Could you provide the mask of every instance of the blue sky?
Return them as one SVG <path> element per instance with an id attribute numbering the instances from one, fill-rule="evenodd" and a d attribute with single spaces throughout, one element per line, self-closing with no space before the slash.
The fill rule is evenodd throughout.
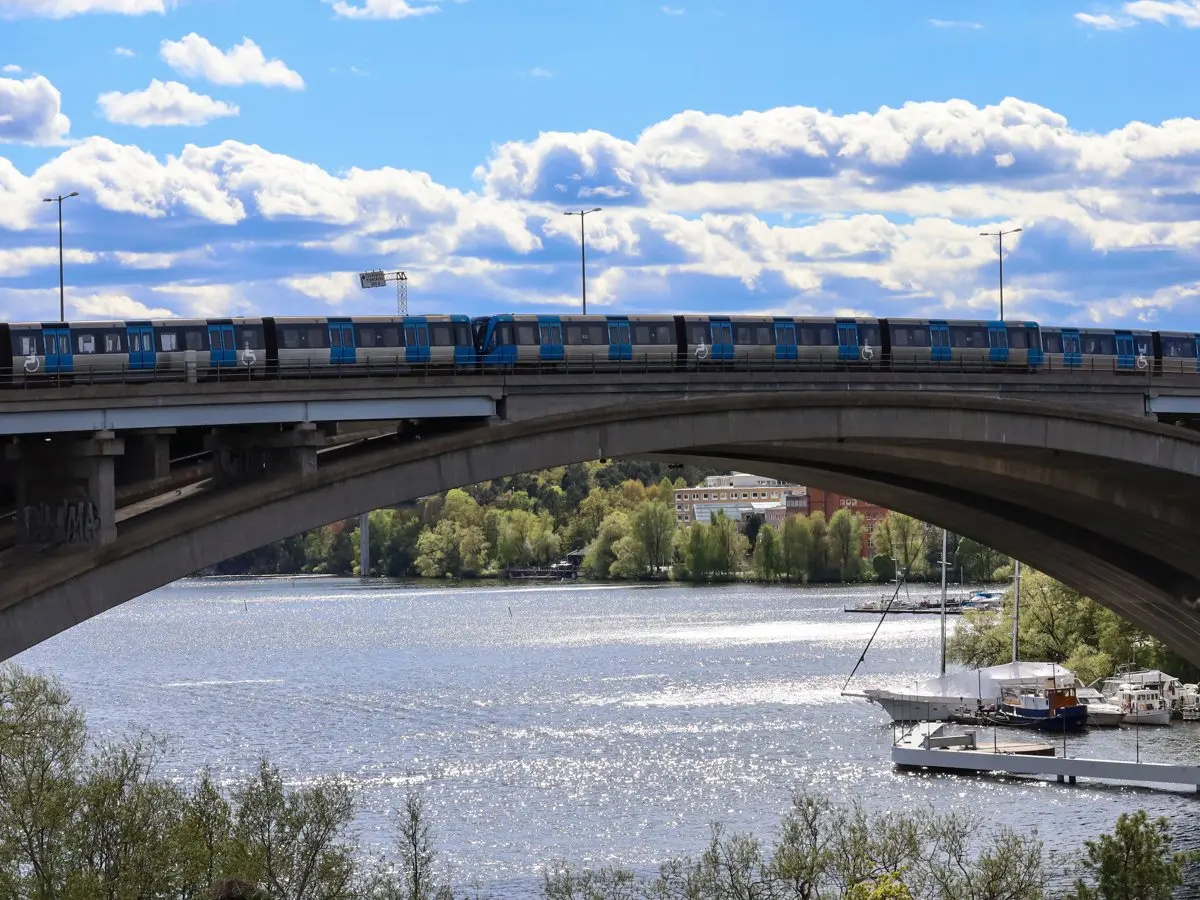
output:
<path id="1" fill-rule="evenodd" d="M 778 0 L 578 3 L 550 0 L 0 0 L 0 318 L 29 321 L 58 314 L 55 212 L 41 197 L 79 190 L 66 205 L 68 313 L 73 318 L 191 315 L 387 312 L 394 304 L 389 291 L 361 292 L 355 274 L 365 268 L 405 269 L 417 311 L 573 310 L 579 294 L 578 222 L 560 215 L 569 206 L 604 207 L 588 219 L 589 305 L 594 309 L 993 317 L 996 310 L 996 250 L 978 231 L 1024 227 L 1006 248 L 1006 313 L 1013 318 L 1200 329 L 1200 126 L 1194 88 L 1200 49 L 1200 0 L 1049 0 L 1015 4 Z"/>

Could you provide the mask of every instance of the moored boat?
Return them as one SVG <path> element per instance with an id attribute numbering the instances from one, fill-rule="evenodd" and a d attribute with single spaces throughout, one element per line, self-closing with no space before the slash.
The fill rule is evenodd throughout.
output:
<path id="1" fill-rule="evenodd" d="M 1039 730 L 1060 731 L 1076 731 L 1086 726 L 1088 718 L 1088 707 L 1079 701 L 1074 686 L 1059 686 L 1054 678 L 1041 687 L 1009 687 L 1004 690 L 1000 708 L 1006 714 Z"/>
<path id="2" fill-rule="evenodd" d="M 1120 707 L 1106 701 L 1102 694 L 1094 688 L 1088 687 L 1077 687 L 1076 694 L 1080 702 L 1087 707 L 1087 722 L 1088 726 L 1105 727 L 1117 727 L 1122 723 L 1123 713 Z"/>
<path id="3" fill-rule="evenodd" d="M 1122 711 L 1124 724 L 1151 725 L 1169 725 L 1172 717 L 1172 710 L 1157 690 L 1124 683 L 1117 691 L 1115 701 Z"/>

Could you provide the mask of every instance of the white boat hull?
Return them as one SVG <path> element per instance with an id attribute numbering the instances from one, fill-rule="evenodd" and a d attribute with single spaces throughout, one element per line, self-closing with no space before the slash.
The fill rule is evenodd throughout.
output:
<path id="1" fill-rule="evenodd" d="M 1115 707 L 1110 710 L 1097 710 L 1094 705 L 1088 705 L 1086 723 L 1088 726 L 1105 727 L 1116 727 L 1122 724 L 1124 716 L 1120 709 Z"/>
<path id="2" fill-rule="evenodd" d="M 1165 726 L 1170 725 L 1172 714 L 1171 709 L 1151 710 L 1123 714 L 1123 723 L 1128 725 Z"/>
<path id="3" fill-rule="evenodd" d="M 863 692 L 868 700 L 881 706 L 894 722 L 947 721 L 956 716 L 975 712 L 978 702 L 977 698 L 928 696 L 901 693 L 880 689 L 868 689 Z"/>

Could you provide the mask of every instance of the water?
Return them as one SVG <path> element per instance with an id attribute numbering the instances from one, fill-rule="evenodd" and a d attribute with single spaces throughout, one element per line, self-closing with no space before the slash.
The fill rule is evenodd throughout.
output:
<path id="1" fill-rule="evenodd" d="M 699 851 L 714 820 L 771 837 L 795 787 L 811 787 L 837 800 L 860 799 L 870 807 L 978 810 L 997 823 L 1037 830 L 1048 845 L 1073 853 L 1127 810 L 1169 816 L 1186 846 L 1194 844 L 1200 809 L 1191 793 L 1112 786 L 1062 787 L 1048 782 L 894 773 L 889 762 L 890 729 L 881 710 L 840 692 L 877 620 L 841 612 L 844 604 L 877 597 L 876 588 L 660 587 L 570 586 L 442 588 L 304 579 L 186 580 L 113 610 L 21 655 L 19 664 L 61 676 L 101 737 L 147 728 L 172 740 L 166 773 L 187 776 L 206 764 L 227 779 L 251 769 L 261 753 L 279 765 L 292 785 L 335 773 L 358 785 L 364 844 L 387 843 L 394 811 L 413 787 L 423 792 L 433 812 L 439 848 L 462 884 L 474 879 L 495 896 L 527 896 L 537 890 L 541 866 L 553 859 L 650 868 L 666 857 Z M 922 679 L 936 673 L 938 618 L 899 615 L 885 622 L 852 689 Z M 1144 761 L 1194 762 L 1200 728 L 1189 722 L 1166 729 L 1097 730 L 1067 739 L 1070 754 L 1133 759 L 1138 736 Z"/>

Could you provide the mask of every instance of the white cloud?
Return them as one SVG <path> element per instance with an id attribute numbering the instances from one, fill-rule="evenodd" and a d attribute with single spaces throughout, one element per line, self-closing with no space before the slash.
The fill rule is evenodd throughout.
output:
<path id="1" fill-rule="evenodd" d="M 136 57 L 136 53 L 132 50 L 126 47 L 118 46 L 113 51 L 115 55 L 130 58 Z"/>
<path id="2" fill-rule="evenodd" d="M 1099 29 L 1112 30 L 1130 27 L 1143 22 L 1153 22 L 1164 25 L 1177 24 L 1187 28 L 1200 28 L 1200 0 L 1135 0 L 1122 4 L 1120 17 L 1105 13 L 1100 14 L 1076 13 L 1074 18 L 1083 23 Z"/>
<path id="3" fill-rule="evenodd" d="M 175 317 L 176 313 L 165 307 L 151 307 L 124 294 L 109 292 L 102 292 L 86 295 L 68 295 L 67 301 L 77 314 L 76 318 L 97 320 L 110 319 L 122 320 L 141 319 L 158 319 Z"/>
<path id="4" fill-rule="evenodd" d="M 349 298 L 360 293 L 362 289 L 359 283 L 357 273 L 349 272 L 336 272 L 321 275 L 284 279 L 284 285 L 305 295 L 331 305 L 339 305 Z"/>
<path id="5" fill-rule="evenodd" d="M 111 92 L 98 96 L 98 104 L 104 118 L 113 123 L 140 126 L 202 125 L 217 118 L 239 115 L 239 107 L 191 91 L 185 84 L 177 82 L 161 82 L 154 78 L 147 89 L 127 93 Z"/>
<path id="6" fill-rule="evenodd" d="M 958 29 L 979 30 L 983 30 L 983 24 L 971 21 L 955 20 L 948 20 L 932 18 L 928 20 L 929 24 L 935 28 L 944 29 Z"/>
<path id="7" fill-rule="evenodd" d="M 226 86 L 252 84 L 268 86 L 280 86 L 295 90 L 304 89 L 303 78 L 279 59 L 267 60 L 263 52 L 255 42 L 248 38 L 224 52 L 196 33 L 190 33 L 178 41 L 163 40 L 160 51 L 161 58 L 177 72 L 187 77 L 201 77 L 213 83 Z"/>
<path id="8" fill-rule="evenodd" d="M 678 17 L 685 15 L 685 9 L 680 7 L 673 7 L 666 5 L 660 7 L 660 11 L 665 15 Z"/>
<path id="9" fill-rule="evenodd" d="M 0 70 L 0 72 L 7 74 L 18 74 L 23 71 L 21 66 L 14 64 L 5 64 Z"/>
<path id="10" fill-rule="evenodd" d="M 539 78 L 552 78 L 554 74 L 550 70 L 542 67 L 535 67 L 528 72 L 530 77 Z"/>
<path id="11" fill-rule="evenodd" d="M 42 247 L 25 247 L 10 249 L 0 249 L 0 278 L 11 278 L 26 275 L 38 269 L 53 267 L 57 270 L 58 260 L 58 246 L 44 246 Z M 92 264 L 99 258 L 96 253 L 67 248 L 62 255 L 66 264 Z"/>
<path id="12" fill-rule="evenodd" d="M 61 19 L 88 13 L 110 13 L 130 15 L 138 15 L 148 13 L 165 13 L 168 4 L 175 0 L 0 0 L 0 18 L 10 18 L 39 17 Z"/>
<path id="13" fill-rule="evenodd" d="M 440 11 L 440 7 L 435 0 L 424 0 L 415 4 L 406 0 L 361 0 L 361 6 L 350 0 L 324 0 L 324 2 L 332 3 L 335 14 L 341 17 L 357 19 L 401 19 L 431 14 Z"/>
<path id="14" fill-rule="evenodd" d="M 15 142 L 35 144 L 52 144 L 62 141 L 69 131 L 70 121 L 61 111 L 61 94 L 47 78 L 39 75 L 22 80 L 0 78 L 0 142 Z"/>

